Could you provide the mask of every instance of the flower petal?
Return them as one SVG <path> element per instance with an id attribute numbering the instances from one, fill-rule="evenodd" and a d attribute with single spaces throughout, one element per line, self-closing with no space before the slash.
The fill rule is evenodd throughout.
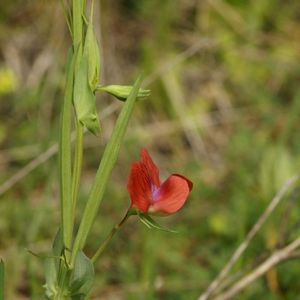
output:
<path id="1" fill-rule="evenodd" d="M 145 171 L 147 174 L 151 183 L 157 187 L 161 186 L 160 185 L 159 173 L 159 169 L 157 167 L 154 163 L 147 150 L 143 148 L 140 153 L 141 157 L 142 164 L 144 165 Z"/>
<path id="2" fill-rule="evenodd" d="M 155 200 L 149 208 L 149 212 L 154 212 L 158 213 L 171 214 L 176 212 L 183 206 L 187 199 L 189 193 L 192 189 L 193 183 L 183 176 L 178 174 L 173 174 L 162 184 L 157 194 L 157 198 Z"/>
<path id="3" fill-rule="evenodd" d="M 146 170 L 145 169 L 144 164 L 138 161 L 132 162 L 132 164 L 127 186 L 128 190 L 131 200 L 131 207 L 136 208 L 142 212 L 146 213 L 151 202 L 152 196 L 151 184 L 149 182 Z"/>
<path id="4" fill-rule="evenodd" d="M 133 162 L 130 173 L 128 181 L 128 189 L 131 199 L 131 207 L 136 208 L 145 213 L 147 212 L 149 207 L 153 201 L 153 191 L 158 189 L 160 185 L 159 175 L 159 171 L 156 165 L 155 165 L 146 149 L 142 149 L 140 154 L 141 156 L 141 161 L 137 161 Z"/>

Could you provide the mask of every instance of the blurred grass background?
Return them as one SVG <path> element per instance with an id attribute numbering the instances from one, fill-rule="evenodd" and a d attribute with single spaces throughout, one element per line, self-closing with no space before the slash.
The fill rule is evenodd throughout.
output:
<path id="1" fill-rule="evenodd" d="M 186 207 L 178 214 L 159 220 L 169 227 L 178 230 L 179 234 L 150 231 L 136 220 L 131 220 L 114 240 L 97 265 L 98 275 L 92 299 L 196 299 L 222 267 L 284 181 L 297 172 L 300 162 L 299 116 L 300 110 L 300 1 L 259 0 L 255 1 L 223 0 L 102 0 L 96 2 L 96 30 L 101 44 L 103 61 L 101 81 L 105 84 L 130 84 L 143 69 L 145 75 L 145 85 L 153 91 L 149 100 L 138 103 L 95 226 L 86 251 L 91 255 L 113 225 L 122 217 L 129 203 L 126 186 L 131 161 L 138 158 L 140 147 L 146 147 L 160 167 L 162 179 L 170 173 L 182 173 L 193 180 L 194 188 Z M 64 84 L 65 59 L 70 40 L 59 1 L 17 0 L 3 0 L 0 11 L 0 256 L 5 260 L 7 269 L 7 299 L 42 299 L 43 270 L 42 260 L 29 254 L 27 248 L 39 254 L 47 251 L 59 225 L 58 165 L 54 147 L 49 155 L 47 151 L 58 139 L 59 116 Z M 297 189 L 278 209 L 239 261 L 235 269 L 252 267 L 277 246 L 284 244 L 299 233 L 299 192 Z M 300 292 L 300 261 L 292 260 L 271 271 L 239 295 L 235 299 L 298 299 Z M 101 96 L 97 102 L 102 122 L 102 134 L 100 138 L 87 134 L 81 192 L 82 208 L 104 147 L 121 105 L 109 96 Z M 43 162 L 31 171 L 30 161 L 39 162 L 39 158 Z M 26 168 L 14 185 L 15 174 Z"/>

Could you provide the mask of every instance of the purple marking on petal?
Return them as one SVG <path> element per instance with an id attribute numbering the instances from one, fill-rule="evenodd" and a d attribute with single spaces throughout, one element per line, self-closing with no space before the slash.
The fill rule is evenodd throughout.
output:
<path id="1" fill-rule="evenodd" d="M 154 203 L 156 201 L 158 197 L 160 192 L 160 188 L 156 186 L 153 184 L 151 184 L 151 187 L 152 199 Z"/>

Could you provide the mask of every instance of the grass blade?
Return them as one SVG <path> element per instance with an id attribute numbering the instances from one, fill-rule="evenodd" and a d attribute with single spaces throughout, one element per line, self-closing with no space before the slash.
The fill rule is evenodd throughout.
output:
<path id="1" fill-rule="evenodd" d="M 61 118 L 61 127 L 60 134 L 61 132 L 59 147 L 60 180 L 61 198 L 61 211 L 62 209 L 61 217 L 63 240 L 65 247 L 70 249 L 72 241 L 73 221 L 73 207 L 72 203 L 71 182 L 71 129 L 72 107 L 73 88 L 74 60 L 74 55 L 70 51 L 68 59 L 66 85 Z"/>

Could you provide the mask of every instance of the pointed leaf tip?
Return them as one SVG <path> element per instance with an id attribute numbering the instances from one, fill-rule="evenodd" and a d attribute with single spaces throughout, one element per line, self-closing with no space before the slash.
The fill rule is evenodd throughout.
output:
<path id="1" fill-rule="evenodd" d="M 160 230 L 173 233 L 178 233 L 177 231 L 166 228 L 157 223 L 154 219 L 152 219 L 149 215 L 141 213 L 138 213 L 138 215 L 140 219 L 140 221 L 150 229 L 154 228 Z"/>
<path id="2" fill-rule="evenodd" d="M 123 85 L 107 85 L 105 86 L 99 86 L 95 89 L 98 91 L 102 91 L 107 93 L 113 96 L 119 100 L 124 101 L 127 99 L 132 90 L 133 86 Z M 151 90 L 139 88 L 137 96 L 137 100 L 143 100 L 151 95 Z"/>

